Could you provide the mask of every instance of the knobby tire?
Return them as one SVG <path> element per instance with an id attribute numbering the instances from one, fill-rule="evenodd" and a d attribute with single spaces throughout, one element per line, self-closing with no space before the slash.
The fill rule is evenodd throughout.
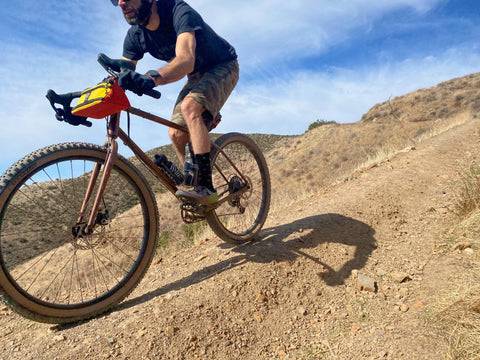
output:
<path id="1" fill-rule="evenodd" d="M 154 195 L 142 174 L 127 160 L 119 155 L 116 160 L 97 216 L 98 222 L 92 234 L 81 234 L 75 226 L 94 164 L 105 164 L 106 148 L 87 143 L 64 143 L 43 148 L 32 153 L 11 166 L 0 178 L 0 294 L 10 307 L 25 317 L 38 321 L 53 323 L 68 323 L 92 317 L 111 309 L 129 294 L 144 276 L 154 255 L 158 233 L 158 212 Z M 88 214 L 94 195 L 89 204 Z"/>
<path id="2" fill-rule="evenodd" d="M 234 244 L 241 244 L 255 239 L 266 221 L 270 205 L 271 191 L 270 177 L 266 161 L 260 149 L 248 136 L 238 133 L 228 133 L 220 137 L 215 141 L 216 147 L 212 147 L 211 158 L 213 184 L 221 199 L 226 196 L 238 193 L 239 195 L 232 198 L 206 214 L 206 221 L 217 236 L 226 242 Z M 224 154 L 231 160 L 235 167 L 228 161 Z"/>

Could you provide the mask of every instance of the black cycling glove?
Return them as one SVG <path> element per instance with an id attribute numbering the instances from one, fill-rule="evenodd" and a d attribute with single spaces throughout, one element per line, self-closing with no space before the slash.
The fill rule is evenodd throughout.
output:
<path id="1" fill-rule="evenodd" d="M 153 79 L 148 75 L 143 75 L 131 70 L 127 70 L 129 71 L 122 72 L 118 80 L 118 84 L 124 89 L 130 90 L 138 95 L 143 95 L 146 91 L 151 90 L 155 87 L 155 83 Z"/>

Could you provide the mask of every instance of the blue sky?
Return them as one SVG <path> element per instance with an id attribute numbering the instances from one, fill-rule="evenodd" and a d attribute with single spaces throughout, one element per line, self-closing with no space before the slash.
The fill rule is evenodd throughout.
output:
<path id="1" fill-rule="evenodd" d="M 334 120 L 341 123 L 355 122 L 376 103 L 457 77 L 480 71 L 480 4 L 473 0 L 301 0 L 286 2 L 275 0 L 259 0 L 252 2 L 237 0 L 190 0 L 189 2 L 217 32 L 236 47 L 241 68 L 240 82 L 222 112 L 224 117 L 218 132 L 238 131 L 248 133 L 301 134 L 317 119 Z M 2 52 L 2 65 L 0 69 L 0 116 L 2 127 L 0 134 L 0 174 L 18 159 L 37 148 L 64 141 L 84 141 L 102 144 L 105 139 L 104 120 L 95 120 L 92 128 L 73 127 L 57 121 L 44 96 L 49 87 L 61 93 L 87 88 L 101 80 L 106 74 L 96 62 L 97 53 L 103 52 L 112 57 L 121 57 L 123 38 L 128 28 L 119 8 L 113 7 L 109 0 L 52 0 L 45 2 L 26 0 L 19 2 L 2 0 L 2 21 L 0 25 L 0 48 Z M 168 118 L 177 94 L 183 81 L 159 88 L 164 96 L 159 100 L 130 95 L 132 105 Z M 132 127 L 132 136 L 145 149 L 169 143 L 166 128 L 135 118 Z M 147 56 L 139 64 L 138 69 L 142 73 L 163 64 Z"/>

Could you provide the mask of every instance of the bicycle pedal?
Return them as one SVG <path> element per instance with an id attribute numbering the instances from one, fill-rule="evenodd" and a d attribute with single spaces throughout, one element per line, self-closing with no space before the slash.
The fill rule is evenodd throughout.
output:
<path id="1" fill-rule="evenodd" d="M 198 205 L 194 203 L 188 202 L 182 202 L 184 203 L 180 204 L 180 209 L 183 211 L 196 212 L 198 207 Z"/>
<path id="2" fill-rule="evenodd" d="M 195 204 L 187 203 L 185 203 L 180 205 L 181 213 L 182 218 L 185 223 L 189 224 L 201 221 L 205 219 L 203 209 Z"/>
<path id="3" fill-rule="evenodd" d="M 183 210 L 194 212 L 202 215 L 218 207 L 218 203 L 216 203 L 208 205 L 201 204 L 193 202 L 191 198 L 187 198 L 181 196 L 177 198 L 182 202 L 179 207 Z"/>

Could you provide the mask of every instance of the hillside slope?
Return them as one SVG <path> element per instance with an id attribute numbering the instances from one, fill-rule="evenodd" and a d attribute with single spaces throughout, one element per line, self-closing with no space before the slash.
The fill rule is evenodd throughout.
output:
<path id="1" fill-rule="evenodd" d="M 454 294 L 462 284 L 461 278 L 476 265 L 477 249 L 467 252 L 451 251 L 448 236 L 455 216 L 452 212 L 455 194 L 451 186 L 463 167 L 479 160 L 480 120 L 472 119 L 469 112 L 454 115 L 460 124 L 444 132 L 414 144 L 382 161 L 363 168 L 356 165 L 332 175 L 331 180 L 309 186 L 308 196 L 294 201 L 281 201 L 277 195 L 260 241 L 237 247 L 230 246 L 215 238 L 205 239 L 198 244 L 155 262 L 138 288 L 112 313 L 82 323 L 59 327 L 24 320 L 5 308 L 0 309 L 0 359 L 236 359 L 435 359 L 444 358 L 448 350 L 439 333 L 433 331 L 428 316 L 434 312 L 443 293 Z M 328 131 L 349 133 L 353 124 L 317 130 L 292 141 L 290 147 L 273 150 L 268 156 L 276 191 L 294 188 L 285 178 L 296 179 L 294 171 L 288 177 L 277 175 L 286 170 L 276 162 L 283 156 L 302 156 L 292 150 L 317 146 L 319 134 Z M 361 291 L 356 285 L 365 275 L 375 281 L 375 291 Z M 319 167 L 301 176 L 314 179 Z M 359 124 L 358 129 L 373 125 Z"/>
<path id="2" fill-rule="evenodd" d="M 445 352 L 424 322 L 427 305 L 435 303 L 436 295 L 457 286 L 455 277 L 463 266 L 469 266 L 472 255 L 441 252 L 442 236 L 451 218 L 452 193 L 449 184 L 458 164 L 477 159 L 480 121 L 473 120 L 420 144 L 415 149 L 401 153 L 391 159 L 359 174 L 355 180 L 344 182 L 277 212 L 269 219 L 260 242 L 232 248 L 216 240 L 209 240 L 155 264 L 137 290 L 118 310 L 100 318 L 52 331 L 48 325 L 29 322 L 2 308 L 0 358 L 49 359 L 120 358 L 124 359 L 171 358 L 233 359 L 238 356 L 249 358 L 342 358 L 439 359 Z M 378 288 L 375 293 L 358 291 L 356 284 L 357 272 L 374 278 Z M 411 280 L 400 284 L 392 275 L 402 273 Z"/>

